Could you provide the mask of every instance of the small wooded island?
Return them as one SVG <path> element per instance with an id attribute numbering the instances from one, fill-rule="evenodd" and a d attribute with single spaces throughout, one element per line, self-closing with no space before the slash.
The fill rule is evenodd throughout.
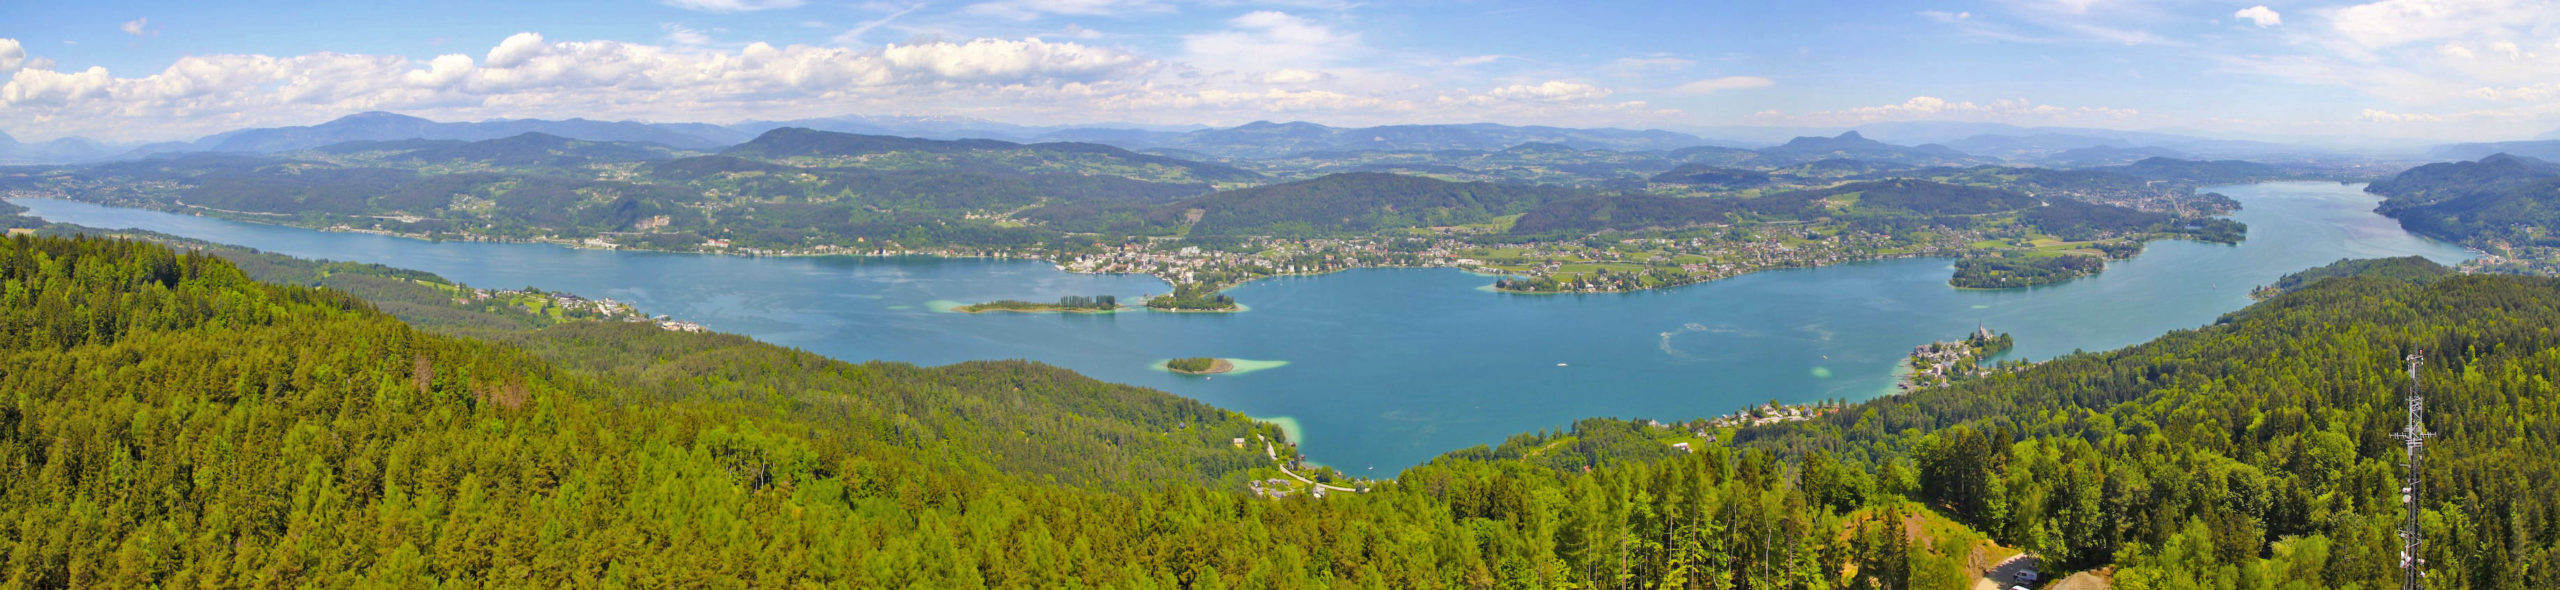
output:
<path id="1" fill-rule="evenodd" d="M 1240 311 L 1240 307 L 1232 297 L 1217 292 L 1215 288 L 1202 283 L 1183 283 L 1176 286 L 1172 293 L 1151 298 L 1145 304 L 1150 309 L 1166 311 L 1199 312 L 1217 312 Z"/>
<path id="2" fill-rule="evenodd" d="M 2096 274 L 2105 267 L 2105 260 L 2099 256 L 2082 254 L 2066 254 L 2054 256 L 1994 256 L 1962 259 L 1956 262 L 1956 269 L 1949 282 L 1952 286 L 1971 289 L 1998 289 L 2017 288 L 2049 284 Z"/>
<path id="3" fill-rule="evenodd" d="M 1211 357 L 1187 357 L 1168 360 L 1165 367 L 1170 371 L 1179 374 L 1202 375 L 1217 374 L 1229 372 L 1235 370 L 1235 365 L 1227 359 Z"/>
<path id="4" fill-rule="evenodd" d="M 1122 309 L 1114 295 L 1099 295 L 1095 296 L 1063 296 L 1055 303 L 1045 303 L 1016 300 L 1000 300 L 952 308 L 956 311 L 965 313 L 1006 312 L 1038 313 L 1045 312 L 1070 313 L 1111 313 Z"/>

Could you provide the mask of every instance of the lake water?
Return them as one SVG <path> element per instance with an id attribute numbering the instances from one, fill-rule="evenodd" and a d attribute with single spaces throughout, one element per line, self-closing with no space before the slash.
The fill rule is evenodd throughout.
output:
<path id="1" fill-rule="evenodd" d="M 1967 334 L 1979 323 L 2017 336 L 2014 357 L 2038 358 L 2131 345 L 2175 329 L 2198 327 L 2249 303 L 2246 293 L 2287 273 L 2349 257 L 2421 255 L 2449 264 L 2471 257 L 2461 248 L 2412 236 L 2370 210 L 2379 201 L 2354 184 L 2295 182 L 2213 188 L 2242 202 L 2249 240 L 2236 246 L 2164 241 L 2094 277 L 2032 289 L 1972 292 L 1949 288 L 1950 260 L 1908 259 L 1760 273 L 1668 290 L 1601 295 L 1510 295 L 1479 290 L 1493 279 L 1449 269 L 1375 269 L 1253 282 L 1229 291 L 1253 310 L 1236 314 L 960 314 L 936 312 L 937 304 L 1114 293 L 1128 300 L 1168 288 L 1150 277 L 1068 274 L 1042 262 L 927 258 L 761 258 L 584 250 L 541 244 L 443 243 L 352 233 L 332 233 L 45 199 L 15 200 L 49 220 L 106 228 L 132 227 L 304 257 L 369 262 L 425 270 L 478 287 L 535 287 L 632 302 L 644 310 L 847 360 L 886 359 L 932 365 L 968 360 L 1024 358 L 1060 365 L 1100 379 L 1157 388 L 1256 416 L 1294 419 L 1311 460 L 1384 477 L 1440 453 L 1593 416 L 1683 419 L 1716 415 L 1765 401 L 1861 400 L 1891 391 L 1894 368 L 1914 345 Z M 1288 363 L 1209 379 L 1162 372 L 1156 364 L 1177 356 L 1215 356 Z"/>

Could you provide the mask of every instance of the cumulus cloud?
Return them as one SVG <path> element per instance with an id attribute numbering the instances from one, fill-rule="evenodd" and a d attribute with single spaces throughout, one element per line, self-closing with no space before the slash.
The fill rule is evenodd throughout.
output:
<path id="1" fill-rule="evenodd" d="M 2019 99 L 2004 99 L 1981 103 L 1966 101 L 1951 101 L 1931 96 L 1917 96 L 1901 103 L 1795 114 L 1772 110 L 1755 113 L 1751 118 L 1764 123 L 1831 126 L 1893 121 L 1941 120 L 2046 124 L 2096 124 L 2125 122 L 2138 116 L 2139 112 L 2133 109 L 2104 107 L 2066 107 L 2039 104 Z"/>
<path id="2" fill-rule="evenodd" d="M 942 80 L 976 82 L 1011 82 L 1040 77 L 1086 80 L 1104 73 L 1140 65 L 1145 60 L 1131 54 L 1072 43 L 1049 43 L 1032 37 L 1026 40 L 980 39 L 963 44 L 935 43 L 887 46 L 879 55 L 893 70 L 928 74 Z"/>
<path id="3" fill-rule="evenodd" d="M 694 44 L 686 28 L 662 27 L 670 39 L 654 43 L 560 40 L 527 30 L 479 47 L 424 57 L 323 52 L 286 56 L 223 54 L 186 56 L 157 71 L 116 75 L 103 68 L 60 72 L 15 41 L 1 40 L 0 129 L 27 139 L 76 135 L 110 141 L 185 139 L 245 127 L 310 124 L 355 112 L 383 110 L 442 120 L 573 117 L 711 122 L 881 113 L 967 116 L 1050 122 L 1238 123 L 1256 119 L 1305 119 L 1344 125 L 1495 120 L 1556 125 L 1637 124 L 1683 116 L 1639 101 L 1612 99 L 1612 89 L 1575 80 L 1524 80 L 1473 93 L 1446 89 L 1447 80 L 1327 65 L 1358 49 L 1359 37 L 1293 15 L 1258 11 L 1227 21 L 1227 28 L 1186 42 L 1187 56 L 1219 69 L 1148 57 L 1117 48 L 1033 37 L 911 42 L 864 47 Z M 1278 42 L 1280 48 L 1242 46 L 1254 42 Z"/>
<path id="4" fill-rule="evenodd" d="M 2428 114 L 2414 114 L 2394 113 L 2376 109 L 2367 108 L 2362 110 L 2358 118 L 2362 121 L 2381 123 L 2441 122 L 2445 120 L 2443 116 Z"/>
<path id="5" fill-rule="evenodd" d="M 300 56 L 214 55 L 183 57 L 158 74 L 117 78 L 101 67 L 68 73 L 20 66 L 0 89 L 0 119 L 32 124 L 11 131 L 131 134 L 129 120 L 163 118 L 201 124 L 230 120 L 260 122 L 324 112 L 436 109 L 501 116 L 632 116 L 697 119 L 701 109 L 753 110 L 755 105 L 806 105 L 931 95 L 995 97 L 1029 88 L 1095 83 L 1145 76 L 1159 63 L 1117 50 L 1031 39 L 895 44 L 872 50 L 756 44 L 732 51 L 685 49 L 610 41 L 560 42 L 529 32 L 509 36 L 476 61 L 468 54 L 448 54 L 425 60 L 392 56 L 321 53 Z M 0 45 L 0 62 L 33 63 L 15 43 Z M 175 129 L 148 128 L 141 133 L 170 133 Z"/>
<path id="6" fill-rule="evenodd" d="M 1687 94 L 1706 94 L 1729 90 L 1759 88 L 1772 86 L 1776 83 L 1769 78 L 1753 76 L 1728 76 L 1718 78 L 1702 79 L 1682 84 L 1674 88 L 1675 92 Z"/>
<path id="7" fill-rule="evenodd" d="M 21 43 L 15 39 L 9 38 L 0 38 L 0 74 L 7 74 L 17 71 L 28 64 L 27 55 Z"/>
<path id="8" fill-rule="evenodd" d="M 120 26 L 120 30 L 128 35 L 145 37 L 158 35 L 158 29 L 150 28 L 148 18 L 138 18 L 132 21 L 123 22 Z"/>
<path id="9" fill-rule="evenodd" d="M 2233 16 L 2240 19 L 2251 21 L 2261 28 L 2277 26 L 2282 23 L 2281 15 L 2263 4 L 2236 11 Z"/>
<path id="10" fill-rule="evenodd" d="M 92 99 L 105 96 L 112 80 L 104 68 L 94 66 L 81 72 L 65 74 L 48 70 L 19 70 L 6 85 L 0 85 L 0 105 L 62 106 L 74 100 Z"/>
<path id="11" fill-rule="evenodd" d="M 723 13 L 756 11 L 799 7 L 804 4 L 804 0 L 661 0 L 664 5 L 681 9 Z"/>
<path id="12" fill-rule="evenodd" d="M 1212 69 L 1269 70 L 1297 67 L 1314 67 L 1328 64 L 1362 48 L 1359 34 L 1340 32 L 1308 19 L 1276 11 L 1257 11 L 1229 20 L 1232 29 L 1184 36 L 1182 42 L 1189 62 Z"/>

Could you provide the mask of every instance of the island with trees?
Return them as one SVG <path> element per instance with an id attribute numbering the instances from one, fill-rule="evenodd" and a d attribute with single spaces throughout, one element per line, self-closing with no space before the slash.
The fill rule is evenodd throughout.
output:
<path id="1" fill-rule="evenodd" d="M 1150 298 L 1145 307 L 1160 311 L 1187 312 L 1231 312 L 1243 310 L 1232 297 L 1219 293 L 1214 287 L 1201 283 L 1184 283 L 1176 286 L 1175 290 L 1171 293 Z"/>
<path id="2" fill-rule="evenodd" d="M 2096 274 L 2105 267 L 2104 257 L 2077 253 L 2048 256 L 2021 255 L 2017 256 L 2003 255 L 1960 259 L 1949 281 L 1955 287 L 1971 289 L 2003 289 L 2045 285 Z"/>
<path id="3" fill-rule="evenodd" d="M 1226 373 L 1235 370 L 1236 366 L 1229 359 L 1210 357 L 1186 357 L 1173 359 L 1166 361 L 1166 367 L 1169 371 L 1180 374 L 1193 375 L 1206 375 Z"/>
<path id="4" fill-rule="evenodd" d="M 1054 303 L 1035 302 L 1016 300 L 1000 300 L 957 307 L 952 310 L 967 313 L 1003 312 L 1034 313 L 1111 313 L 1123 309 L 1114 295 L 1098 295 L 1094 296 L 1064 296 Z"/>

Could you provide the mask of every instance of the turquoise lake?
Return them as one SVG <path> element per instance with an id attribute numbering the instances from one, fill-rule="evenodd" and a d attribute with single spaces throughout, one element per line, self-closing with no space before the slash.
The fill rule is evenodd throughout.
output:
<path id="1" fill-rule="evenodd" d="M 936 312 L 936 303 L 1114 294 L 1126 300 L 1169 288 L 1149 276 L 1070 275 L 1044 262 L 931 258 L 761 258 L 586 250 L 539 244 L 441 243 L 354 233 L 332 233 L 47 199 L 13 199 L 45 219 L 98 227 L 137 228 L 303 257 L 379 263 L 428 271 L 478 287 L 533 287 L 629 301 L 644 310 L 847 360 L 890 360 L 932 365 L 979 359 L 1029 359 L 1060 365 L 1100 379 L 1157 388 L 1260 417 L 1288 417 L 1301 425 L 1309 458 L 1357 474 L 1386 476 L 1438 454 L 1592 416 L 1680 419 L 1717 415 L 1756 403 L 1870 398 L 1892 390 L 1894 368 L 1914 345 L 1961 336 L 1979 323 L 2017 336 L 2013 357 L 2036 358 L 2136 344 L 2172 330 L 2198 327 L 2249 303 L 2246 292 L 2290 272 L 2346 258 L 2421 255 L 2450 264 L 2472 256 L 2458 247 L 2412 236 L 2371 210 L 2378 198 L 2337 182 L 2293 182 L 2212 188 L 2241 201 L 2249 239 L 2238 246 L 2163 241 L 2097 276 L 2046 287 L 2003 291 L 1960 291 L 1945 284 L 1953 266 L 1947 259 L 1907 259 L 1769 272 L 1668 290 L 1603 295 L 1509 295 L 1478 290 L 1493 279 L 1448 269 L 1373 269 L 1254 282 L 1229 291 L 1253 310 L 1236 314 L 957 314 Z M 1286 361 L 1286 365 L 1217 377 L 1180 376 L 1153 367 L 1178 355 Z"/>

